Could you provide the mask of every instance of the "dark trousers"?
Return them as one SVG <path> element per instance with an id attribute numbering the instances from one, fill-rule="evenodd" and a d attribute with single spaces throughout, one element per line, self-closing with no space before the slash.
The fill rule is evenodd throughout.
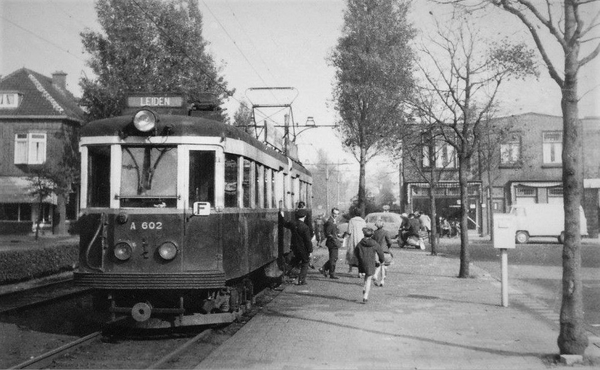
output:
<path id="1" fill-rule="evenodd" d="M 330 278 L 331 277 L 335 276 L 336 263 L 338 259 L 338 253 L 339 249 L 337 248 L 330 248 L 328 249 L 329 253 L 329 260 L 324 264 L 322 268 L 325 272 L 329 271 Z"/>
<path id="2" fill-rule="evenodd" d="M 308 270 L 309 263 L 308 259 L 307 261 L 301 260 L 300 263 L 300 272 L 298 278 L 298 283 L 302 283 L 306 282 L 306 278 Z"/>

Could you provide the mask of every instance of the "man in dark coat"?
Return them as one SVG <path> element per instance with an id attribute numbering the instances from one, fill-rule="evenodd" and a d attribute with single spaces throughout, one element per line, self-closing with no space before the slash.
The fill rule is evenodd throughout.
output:
<path id="1" fill-rule="evenodd" d="M 290 229 L 291 233 L 291 239 L 290 248 L 294 255 L 294 259 L 298 261 L 300 265 L 300 272 L 297 284 L 300 285 L 305 285 L 308 268 L 313 250 L 311 239 L 310 231 L 308 227 L 305 223 L 305 220 L 308 213 L 306 209 L 297 209 L 295 212 L 295 221 L 285 221 L 283 211 L 280 210 L 280 222 L 282 222 L 284 227 Z"/>
<path id="2" fill-rule="evenodd" d="M 339 279 L 335 274 L 336 264 L 338 257 L 338 251 L 341 246 L 338 238 L 338 234 L 337 221 L 336 219 L 339 214 L 339 210 L 334 207 L 331 211 L 331 215 L 325 223 L 324 227 L 325 231 L 326 245 L 328 249 L 329 254 L 329 258 L 327 262 L 319 270 L 325 277 L 329 272 L 329 277 L 332 279 Z"/>

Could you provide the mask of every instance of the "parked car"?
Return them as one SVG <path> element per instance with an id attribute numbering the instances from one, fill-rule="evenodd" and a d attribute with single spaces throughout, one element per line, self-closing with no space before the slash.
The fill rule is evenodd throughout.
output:
<path id="1" fill-rule="evenodd" d="M 536 203 L 534 204 L 516 204 L 512 206 L 509 212 L 515 216 L 516 220 L 516 233 L 515 237 L 516 243 L 520 244 L 527 243 L 530 237 L 557 237 L 559 243 L 564 243 L 564 209 L 562 203 Z M 587 228 L 587 221 L 582 207 L 580 205 L 580 235 L 588 235 Z"/>
<path id="2" fill-rule="evenodd" d="M 402 220 L 401 216 L 399 214 L 388 212 L 376 212 L 368 214 L 365 218 L 368 227 L 376 229 L 375 223 L 378 219 L 382 220 L 384 224 L 383 229 L 387 231 L 390 237 L 390 238 L 394 239 L 398 237 L 398 233 Z"/>

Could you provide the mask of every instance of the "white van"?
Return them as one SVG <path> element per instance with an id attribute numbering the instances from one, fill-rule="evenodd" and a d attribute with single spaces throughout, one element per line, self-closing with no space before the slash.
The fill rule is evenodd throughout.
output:
<path id="1" fill-rule="evenodd" d="M 516 204 L 511 207 L 509 213 L 515 215 L 516 225 L 516 233 L 515 237 L 516 243 L 520 244 L 527 243 L 530 237 L 557 237 L 560 244 L 564 242 L 564 207 L 562 203 L 536 203 L 534 204 Z M 587 221 L 582 207 L 580 205 L 580 235 L 587 235 Z"/>

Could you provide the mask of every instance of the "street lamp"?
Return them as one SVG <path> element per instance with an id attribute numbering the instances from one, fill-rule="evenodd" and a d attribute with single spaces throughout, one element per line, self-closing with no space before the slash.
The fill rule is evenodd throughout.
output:
<path id="1" fill-rule="evenodd" d="M 302 133 L 310 129 L 321 128 L 333 127 L 334 128 L 338 126 L 337 124 L 329 125 L 317 125 L 313 117 L 312 116 L 308 116 L 306 121 L 303 126 L 298 125 L 297 127 L 302 130 L 297 133 L 294 136 L 293 142 L 294 141 L 295 143 L 295 139 Z"/>

